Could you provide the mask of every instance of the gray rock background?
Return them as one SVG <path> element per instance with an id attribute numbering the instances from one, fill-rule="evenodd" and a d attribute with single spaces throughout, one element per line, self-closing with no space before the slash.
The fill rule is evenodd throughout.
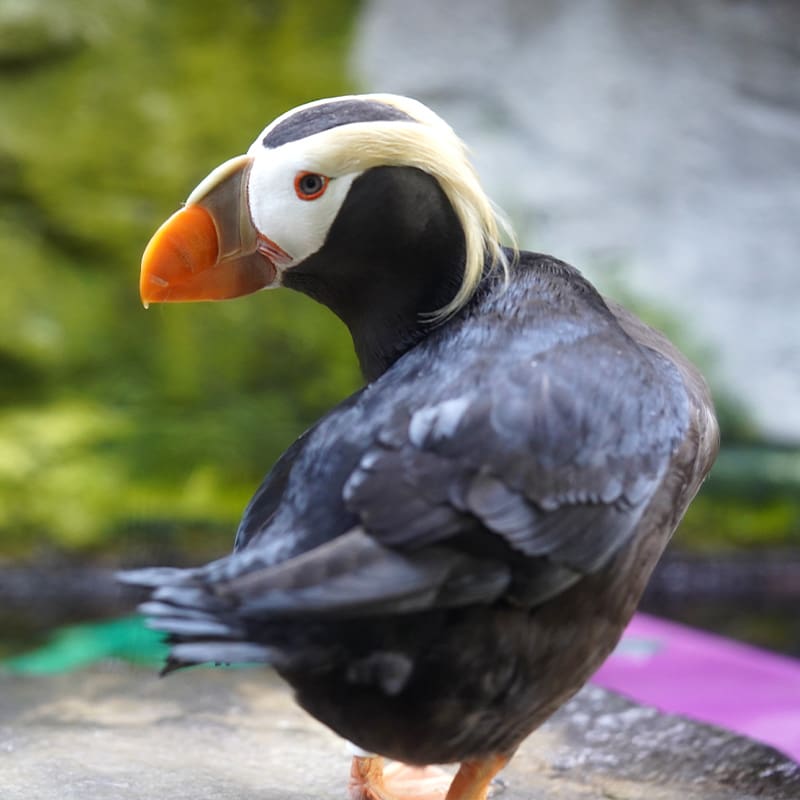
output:
<path id="1" fill-rule="evenodd" d="M 619 294 L 620 288 L 673 317 L 717 386 L 739 400 L 765 436 L 800 443 L 800 4 L 787 0 L 674 0 L 668 3 L 616 0 L 564 3 L 553 0 L 372 0 L 365 5 L 356 39 L 354 68 L 362 89 L 400 92 L 418 97 L 441 113 L 468 142 L 489 193 L 510 216 L 522 247 L 549 252 L 577 265 L 606 292 Z"/>

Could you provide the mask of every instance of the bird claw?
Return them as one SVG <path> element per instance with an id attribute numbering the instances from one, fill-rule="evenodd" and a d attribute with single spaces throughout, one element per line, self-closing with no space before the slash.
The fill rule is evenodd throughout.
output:
<path id="1" fill-rule="evenodd" d="M 349 789 L 351 800 L 444 800 L 452 780 L 452 775 L 437 767 L 415 767 L 392 761 L 384 768 L 377 757 L 363 759 L 354 759 Z"/>

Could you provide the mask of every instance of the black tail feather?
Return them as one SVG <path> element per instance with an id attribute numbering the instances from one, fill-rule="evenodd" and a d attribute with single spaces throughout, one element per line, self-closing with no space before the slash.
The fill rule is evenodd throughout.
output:
<path id="1" fill-rule="evenodd" d="M 201 570 L 157 567 L 117 573 L 120 582 L 142 586 L 151 590 L 150 599 L 139 605 L 138 611 L 146 616 L 148 627 L 166 633 L 170 651 L 160 675 L 166 675 L 180 668 L 201 663 L 253 662 L 277 664 L 285 660 L 280 650 L 247 640 L 247 631 L 236 615 L 235 603 L 232 598 L 221 598 L 205 581 Z"/>

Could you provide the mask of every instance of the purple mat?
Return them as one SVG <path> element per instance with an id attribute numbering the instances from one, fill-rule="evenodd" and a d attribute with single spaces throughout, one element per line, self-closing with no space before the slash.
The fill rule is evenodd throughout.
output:
<path id="1" fill-rule="evenodd" d="M 800 661 L 768 652 L 674 623 L 639 614 L 634 617 L 617 649 L 593 678 L 593 682 L 670 713 L 676 713 L 723 727 L 772 745 L 800 762 Z"/>

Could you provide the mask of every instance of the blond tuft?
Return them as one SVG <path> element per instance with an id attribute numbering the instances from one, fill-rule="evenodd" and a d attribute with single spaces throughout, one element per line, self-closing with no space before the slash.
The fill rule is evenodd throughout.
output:
<path id="1" fill-rule="evenodd" d="M 500 243 L 500 228 L 513 239 L 510 227 L 484 192 L 464 144 L 447 123 L 420 102 L 397 95 L 373 94 L 356 97 L 393 105 L 412 117 L 414 121 L 379 121 L 350 123 L 315 134 L 304 141 L 306 146 L 312 145 L 311 153 L 316 162 L 314 168 L 329 175 L 359 172 L 378 166 L 405 166 L 416 167 L 434 177 L 448 198 L 462 226 L 465 240 L 465 263 L 462 283 L 452 300 L 432 315 L 433 321 L 441 321 L 455 313 L 467 303 L 480 283 L 487 260 L 490 269 L 502 268 L 507 281 L 511 265 Z"/>

